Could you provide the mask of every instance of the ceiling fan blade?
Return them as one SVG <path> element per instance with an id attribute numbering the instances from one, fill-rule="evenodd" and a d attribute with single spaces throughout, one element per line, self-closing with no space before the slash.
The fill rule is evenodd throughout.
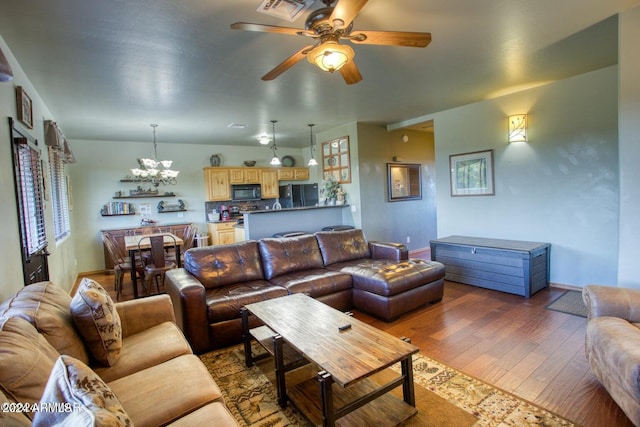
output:
<path id="1" fill-rule="evenodd" d="M 247 31 L 276 33 L 290 35 L 313 35 L 313 33 L 307 30 L 294 28 L 259 24 L 251 23 L 239 22 L 237 23 L 231 24 L 231 29 L 235 29 Z"/>
<path id="2" fill-rule="evenodd" d="M 286 59 L 281 63 L 262 77 L 261 79 L 265 81 L 272 80 L 279 76 L 293 66 L 306 57 L 307 53 L 313 46 L 306 46 Z"/>
<path id="3" fill-rule="evenodd" d="M 361 75 L 357 66 L 353 60 L 348 62 L 339 70 L 342 76 L 346 83 L 350 85 L 357 83 L 362 80 L 362 75 Z"/>
<path id="4" fill-rule="evenodd" d="M 339 0 L 332 13 L 330 18 L 330 22 L 335 25 L 334 21 L 339 20 L 343 22 L 340 26 L 340 28 L 347 28 L 359 12 L 364 6 L 368 0 Z"/>
<path id="5" fill-rule="evenodd" d="M 358 31 L 354 34 L 352 33 L 349 40 L 355 43 L 362 44 L 387 45 L 413 47 L 426 47 L 431 41 L 431 33 L 415 32 L 401 32 L 379 31 Z"/>

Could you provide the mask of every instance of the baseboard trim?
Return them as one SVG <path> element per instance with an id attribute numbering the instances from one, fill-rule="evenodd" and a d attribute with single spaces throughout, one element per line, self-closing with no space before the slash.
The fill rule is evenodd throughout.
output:
<path id="1" fill-rule="evenodd" d="M 555 288 L 567 290 L 572 290 L 581 292 L 583 288 L 579 286 L 563 284 L 551 282 L 548 283 L 551 288 Z"/>

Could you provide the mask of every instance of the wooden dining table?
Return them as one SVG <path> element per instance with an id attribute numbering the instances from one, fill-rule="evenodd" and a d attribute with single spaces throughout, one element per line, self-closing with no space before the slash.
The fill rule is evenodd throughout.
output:
<path id="1" fill-rule="evenodd" d="M 181 247 L 184 241 L 179 237 L 170 233 L 155 233 L 151 234 L 135 235 L 124 236 L 125 250 L 129 251 L 131 265 L 136 266 L 136 254 L 139 250 L 150 249 L 150 239 L 145 239 L 149 237 L 160 235 L 164 236 L 164 244 L 165 248 L 175 247 L 176 263 L 179 269 L 181 266 Z M 137 273 L 135 268 L 132 268 L 131 273 L 132 283 L 133 281 L 134 298 L 138 298 L 137 277 Z"/>

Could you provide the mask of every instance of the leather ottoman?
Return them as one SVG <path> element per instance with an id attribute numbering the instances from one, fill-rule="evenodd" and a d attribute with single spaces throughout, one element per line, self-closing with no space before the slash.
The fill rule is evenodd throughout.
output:
<path id="1" fill-rule="evenodd" d="M 342 265 L 341 271 L 351 273 L 353 282 L 353 303 L 355 308 L 389 322 L 408 312 L 428 303 L 439 302 L 443 296 L 445 267 L 442 263 L 417 259 L 411 259 L 403 262 L 390 262 L 386 260 L 366 260 L 346 266 Z"/>

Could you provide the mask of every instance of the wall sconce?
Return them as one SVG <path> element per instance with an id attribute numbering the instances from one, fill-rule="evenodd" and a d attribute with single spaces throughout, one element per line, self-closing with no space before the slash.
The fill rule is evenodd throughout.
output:
<path id="1" fill-rule="evenodd" d="M 527 133 L 527 114 L 508 115 L 509 131 L 508 143 L 521 142 L 528 142 Z"/>

